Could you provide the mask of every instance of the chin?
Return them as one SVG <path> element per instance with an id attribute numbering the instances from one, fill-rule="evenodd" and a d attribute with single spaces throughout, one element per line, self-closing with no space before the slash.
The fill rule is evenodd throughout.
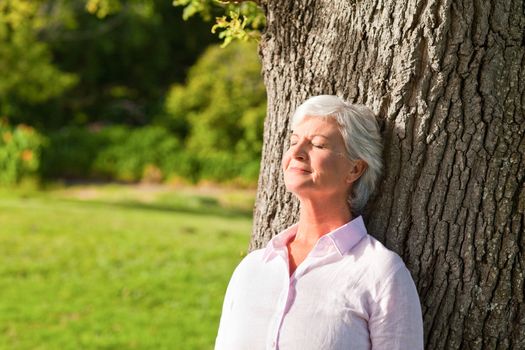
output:
<path id="1" fill-rule="evenodd" d="M 302 187 L 299 184 L 288 182 L 285 181 L 285 187 L 287 191 L 292 193 L 296 194 L 296 192 Z"/>
<path id="2" fill-rule="evenodd" d="M 285 181 L 285 186 L 287 190 L 287 191 L 292 193 L 296 196 L 299 197 L 303 197 L 307 195 L 312 192 L 311 189 L 312 191 L 311 185 L 303 182 L 297 182 L 299 181 L 293 182 L 292 181 L 287 183 Z"/>

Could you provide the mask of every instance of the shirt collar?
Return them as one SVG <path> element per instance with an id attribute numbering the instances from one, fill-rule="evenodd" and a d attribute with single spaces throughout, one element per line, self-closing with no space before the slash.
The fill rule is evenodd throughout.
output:
<path id="1" fill-rule="evenodd" d="M 358 217 L 319 238 L 316 244 L 312 250 L 313 253 L 317 255 L 316 251 L 323 246 L 330 245 L 334 246 L 338 254 L 342 256 L 352 249 L 361 239 L 367 235 L 367 231 L 362 216 L 358 216 Z M 279 255 L 286 251 L 286 244 L 297 232 L 297 224 L 294 224 L 271 239 L 265 249 L 263 256 L 263 261 L 267 262 L 276 255 Z"/>
<path id="2" fill-rule="evenodd" d="M 290 239 L 296 235 L 297 231 L 298 224 L 296 223 L 278 234 L 271 239 L 268 243 L 263 255 L 263 261 L 267 262 L 272 258 L 277 255 L 285 249 L 287 243 Z"/>

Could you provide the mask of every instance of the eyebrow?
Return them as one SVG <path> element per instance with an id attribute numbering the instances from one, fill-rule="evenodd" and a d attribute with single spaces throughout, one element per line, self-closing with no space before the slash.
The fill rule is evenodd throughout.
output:
<path id="1" fill-rule="evenodd" d="M 324 135 L 320 134 L 314 134 L 310 136 L 312 137 L 311 138 L 317 137 L 321 137 L 325 139 L 329 140 L 330 138 Z M 299 136 L 299 135 L 292 131 L 290 132 L 290 136 Z"/>

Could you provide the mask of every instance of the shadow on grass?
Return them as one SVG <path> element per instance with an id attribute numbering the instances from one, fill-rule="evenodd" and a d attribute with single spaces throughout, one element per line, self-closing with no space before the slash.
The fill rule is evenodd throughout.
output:
<path id="1" fill-rule="evenodd" d="M 170 195 L 158 198 L 151 201 L 138 200 L 133 198 L 127 198 L 124 196 L 120 200 L 117 196 L 110 199 L 106 198 L 79 198 L 53 194 L 53 192 L 43 191 L 36 191 L 33 189 L 18 189 L 4 188 L 0 187 L 0 201 L 5 197 L 10 198 L 17 198 L 23 200 L 39 199 L 41 200 L 84 205 L 117 207 L 122 208 L 178 213 L 195 215 L 225 217 L 230 218 L 234 217 L 245 218 L 252 218 L 253 212 L 251 205 L 242 205 L 243 199 L 240 205 L 226 206 L 216 197 L 204 195 Z"/>
<path id="2" fill-rule="evenodd" d="M 120 208 L 145 210 L 176 213 L 209 216 L 213 216 L 229 218 L 251 218 L 253 214 L 251 210 L 238 208 L 226 208 L 220 205 L 216 199 L 203 197 L 199 201 L 199 206 L 194 207 L 186 206 L 182 204 L 174 203 L 147 203 L 131 200 L 114 201 L 94 200 L 84 200 L 65 198 L 56 199 L 57 201 L 75 203 L 75 204 L 111 206 Z"/>

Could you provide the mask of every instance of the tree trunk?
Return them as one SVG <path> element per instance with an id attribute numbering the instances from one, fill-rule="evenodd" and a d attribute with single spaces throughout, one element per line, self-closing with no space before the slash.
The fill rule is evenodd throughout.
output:
<path id="1" fill-rule="evenodd" d="M 378 0 L 302 0 L 292 1 L 262 0 L 268 24 L 259 46 L 268 96 L 268 111 L 251 249 L 260 248 L 274 235 L 297 219 L 298 203 L 285 191 L 280 162 L 288 138 L 289 118 L 296 107 L 310 96 L 321 94 L 336 94 L 350 101 L 366 104 L 376 112 L 381 120 L 384 139 L 385 175 L 364 216 L 370 233 L 401 255 L 412 273 L 420 295 L 424 319 L 426 349 L 525 349 L 525 187 L 525 17 L 523 0 L 410 0 L 406 1 Z"/>

